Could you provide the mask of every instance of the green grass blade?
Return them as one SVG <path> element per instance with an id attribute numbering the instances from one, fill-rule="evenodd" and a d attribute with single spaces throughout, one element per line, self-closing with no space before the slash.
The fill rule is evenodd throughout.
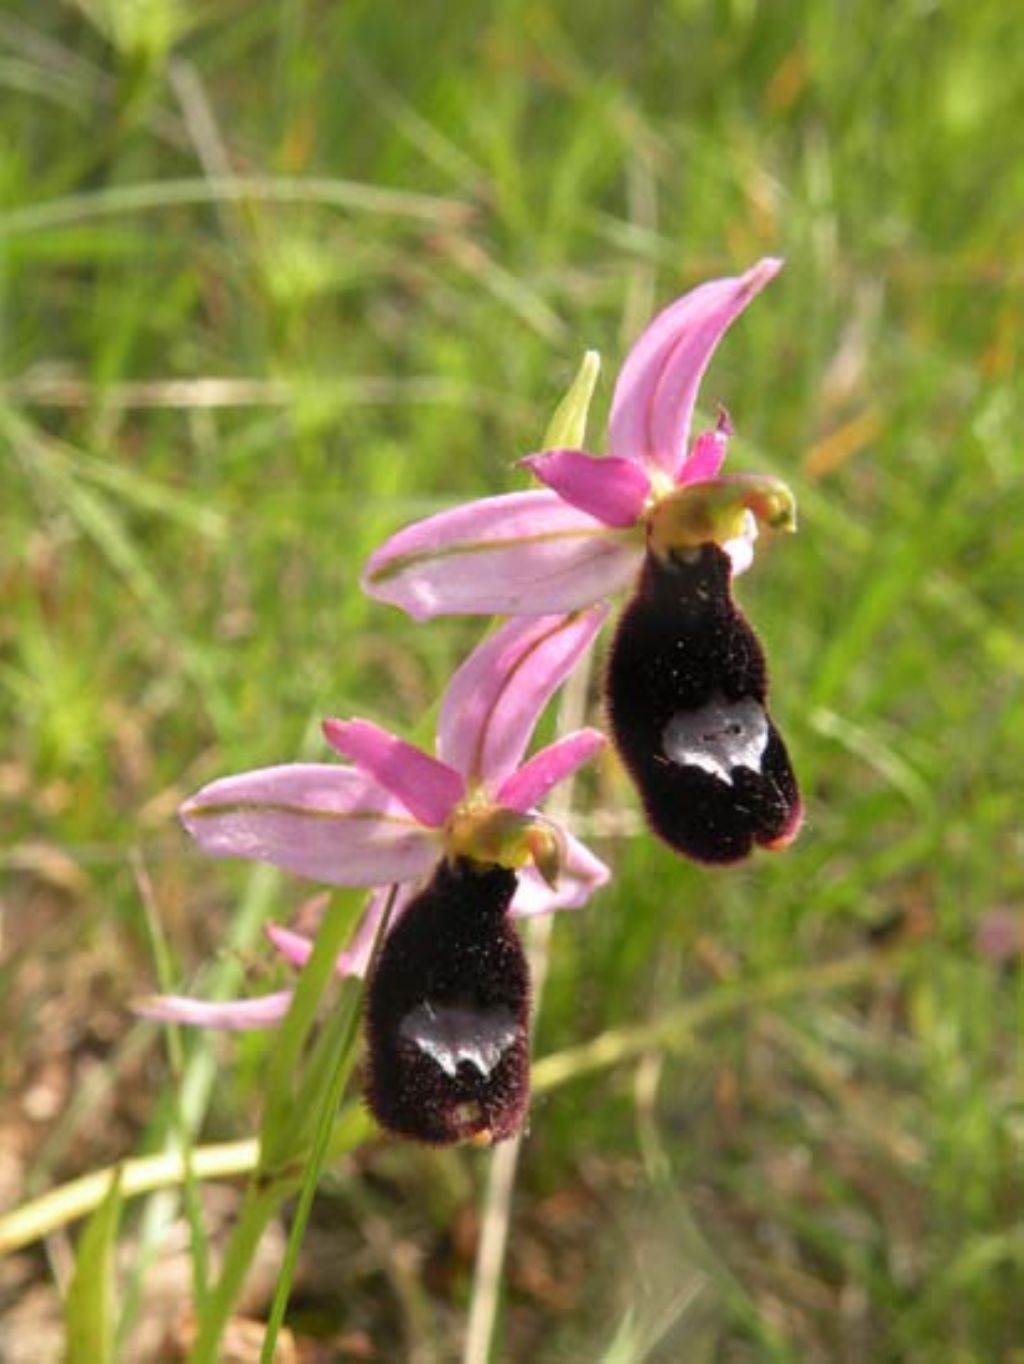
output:
<path id="1" fill-rule="evenodd" d="M 115 1364 L 115 1249 L 122 1204 L 119 1172 L 110 1185 L 107 1195 L 90 1218 L 80 1238 L 76 1252 L 74 1271 L 65 1302 L 66 1364 Z"/>

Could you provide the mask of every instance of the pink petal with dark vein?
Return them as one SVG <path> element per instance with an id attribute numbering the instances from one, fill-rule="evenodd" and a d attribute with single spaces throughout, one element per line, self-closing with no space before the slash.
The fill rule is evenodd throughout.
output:
<path id="1" fill-rule="evenodd" d="M 642 560 L 643 544 L 633 531 L 616 530 L 568 504 L 552 491 L 538 490 L 479 500 L 437 515 L 398 532 L 372 555 L 363 573 L 362 586 L 371 596 L 390 602 L 421 621 L 442 614 L 494 614 L 533 616 L 573 610 L 604 598 L 628 584 Z"/>
<path id="2" fill-rule="evenodd" d="M 607 607 L 594 607 L 574 615 L 511 619 L 481 644 L 454 674 L 443 700 L 436 733 L 440 760 L 462 773 L 470 785 L 485 781 L 493 791 L 510 776 L 520 762 L 545 705 L 587 650 L 607 615 Z"/>
<path id="3" fill-rule="evenodd" d="M 153 1021 L 223 1030 L 240 1031 L 261 1029 L 275 1026 L 282 1020 L 291 1004 L 292 991 L 283 991 L 249 999 L 232 1001 L 206 1001 L 177 995 L 160 995 L 137 1001 L 133 1006 L 133 1011 L 140 1016 Z"/>
<path id="4" fill-rule="evenodd" d="M 700 383 L 714 352 L 729 326 L 782 267 L 782 261 L 766 257 L 743 275 L 712 281 L 696 288 L 667 307 L 648 326 L 627 355 L 615 387 L 609 424 L 609 450 L 612 455 L 633 459 L 676 478 L 685 459 L 692 415 Z"/>
<path id="5" fill-rule="evenodd" d="M 245 858 L 268 863 L 328 885 L 371 886 L 414 878 L 428 870 L 438 855 L 438 842 L 393 795 L 357 769 L 325 764 L 290 764 L 253 771 L 212 782 L 183 805 L 180 812 L 184 825 L 205 852 L 215 856 Z"/>

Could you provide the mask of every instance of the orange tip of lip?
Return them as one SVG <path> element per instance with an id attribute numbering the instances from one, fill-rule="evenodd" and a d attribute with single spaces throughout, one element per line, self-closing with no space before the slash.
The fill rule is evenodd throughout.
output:
<path id="1" fill-rule="evenodd" d="M 766 851 L 780 851 L 789 847 L 797 838 L 801 830 L 803 822 L 803 808 L 798 806 L 785 830 L 774 838 L 760 844 Z"/>

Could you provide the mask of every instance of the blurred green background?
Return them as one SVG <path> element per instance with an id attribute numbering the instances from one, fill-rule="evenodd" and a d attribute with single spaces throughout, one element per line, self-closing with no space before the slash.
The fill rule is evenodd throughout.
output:
<path id="1" fill-rule="evenodd" d="M 605 357 L 589 444 L 598 449 L 617 363 L 653 310 L 695 283 L 781 253 L 788 266 L 722 345 L 702 392 L 705 415 L 724 400 L 737 428 L 731 467 L 779 473 L 799 495 L 801 535 L 767 546 L 738 592 L 773 660 L 774 706 L 804 785 L 808 825 L 792 851 L 722 873 L 681 865 L 640 830 L 631 793 L 610 762 L 577 788 L 578 827 L 615 866 L 615 882 L 586 910 L 556 923 L 537 1055 L 652 1023 L 619 1064 L 576 1068 L 536 1100 L 515 1196 L 499 1358 L 510 1361 L 852 1361 L 971 1364 L 1024 1358 L 1021 995 L 1024 483 L 1020 474 L 1024 47 L 1007 0 L 839 0 L 453 4 L 43 0 L 0 15 L 0 271 L 3 315 L 0 675 L 2 868 L 0 1191 L 5 1203 L 164 1140 L 172 1081 L 159 1036 L 131 1021 L 128 999 L 157 980 L 144 901 L 167 937 L 176 983 L 205 992 L 275 988 L 259 925 L 293 916 L 309 889 L 285 878 L 203 860 L 176 827 L 175 804 L 213 775 L 324 752 L 318 717 L 359 713 L 423 739 L 450 669 L 480 634 L 473 620 L 419 626 L 358 594 L 359 566 L 391 529 L 456 500 L 526 486 L 513 461 L 534 447 L 585 346 Z M 378 1140 L 325 1181 L 291 1325 L 329 1359 L 457 1360 L 487 1155 L 427 1153 Z M 190 1112 L 209 1141 L 253 1131 L 265 1038 L 190 1038 Z M 60 1237 L 0 1265 L 0 1310 L 41 1358 L 69 1243 Z M 158 1267 L 170 1254 L 152 1205 L 126 1229 Z M 129 1318 L 153 1318 L 153 1273 L 129 1293 Z M 681 1004 L 703 1010 L 699 1028 L 675 1023 Z"/>

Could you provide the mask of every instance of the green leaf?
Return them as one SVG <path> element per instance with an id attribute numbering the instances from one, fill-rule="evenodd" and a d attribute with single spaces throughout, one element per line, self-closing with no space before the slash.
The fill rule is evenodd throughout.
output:
<path id="1" fill-rule="evenodd" d="M 78 1243 L 74 1271 L 65 1302 L 65 1321 L 67 1340 L 65 1364 L 114 1364 L 115 1316 L 114 1278 L 116 1237 L 122 1205 L 121 1174 L 119 1169 L 105 1197 L 89 1220 Z"/>
<path id="2" fill-rule="evenodd" d="M 332 980 L 338 954 L 350 937 L 362 907 L 361 901 L 337 899 L 325 911 L 315 940 L 313 952 L 300 974 L 289 1010 L 276 1034 L 268 1062 L 264 1114 L 261 1126 L 261 1166 L 271 1169 L 302 1154 L 296 1146 L 300 1131 L 304 1132 L 312 1116 L 296 1104 L 305 1079 L 302 1056 L 315 1024 L 318 1006 Z"/>
<path id="3" fill-rule="evenodd" d="M 585 440 L 588 415 L 600 369 L 600 354 L 596 351 L 591 350 L 586 352 L 576 376 L 555 411 L 545 433 L 543 444 L 544 449 L 566 447 L 581 448 Z"/>

